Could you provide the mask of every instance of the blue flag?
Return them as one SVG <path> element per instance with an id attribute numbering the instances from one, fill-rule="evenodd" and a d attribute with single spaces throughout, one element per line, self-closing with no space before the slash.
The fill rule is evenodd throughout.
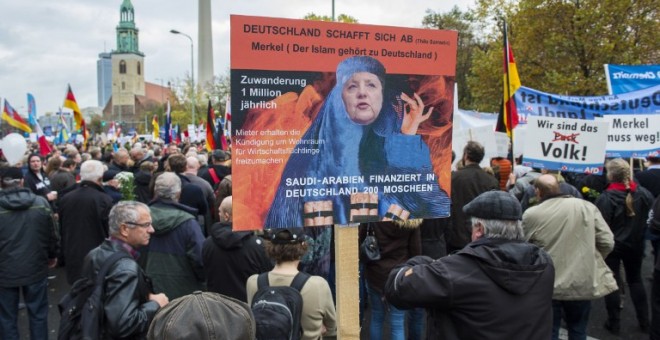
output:
<path id="1" fill-rule="evenodd" d="M 36 103 L 33 95 L 29 93 L 27 93 L 28 109 L 28 118 L 29 124 L 34 126 L 37 122 L 37 118 Z"/>
<path id="2" fill-rule="evenodd" d="M 170 128 L 171 130 L 171 120 L 170 103 L 168 99 L 167 106 L 166 115 L 165 126 L 164 131 L 165 129 L 165 139 L 164 137 L 165 144 L 169 144 L 172 142 Z"/>

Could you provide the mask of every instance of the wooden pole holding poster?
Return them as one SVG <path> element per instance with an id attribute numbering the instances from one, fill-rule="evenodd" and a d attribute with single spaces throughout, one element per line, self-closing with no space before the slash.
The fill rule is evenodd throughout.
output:
<path id="1" fill-rule="evenodd" d="M 335 272 L 337 322 L 337 339 L 344 340 L 356 340 L 360 338 L 359 313 L 359 267 L 358 253 L 359 249 L 358 242 L 358 228 L 356 223 L 352 225 L 335 225 L 334 231 L 335 243 Z"/>

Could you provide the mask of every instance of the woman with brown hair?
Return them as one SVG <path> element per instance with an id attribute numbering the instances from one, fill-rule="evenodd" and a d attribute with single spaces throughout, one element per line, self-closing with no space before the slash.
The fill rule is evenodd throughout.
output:
<path id="1" fill-rule="evenodd" d="M 303 228 L 284 228 L 282 229 L 274 229 L 267 231 L 265 237 L 266 241 L 264 245 L 267 255 L 276 263 L 272 271 L 267 273 L 269 287 L 282 286 L 290 286 L 298 274 L 300 261 L 308 250 L 308 244 Z M 301 339 L 306 340 L 313 340 L 320 339 L 324 336 L 333 336 L 336 332 L 336 312 L 328 282 L 321 276 L 310 276 L 299 291 L 303 301 L 300 323 L 303 332 Z M 248 278 L 246 285 L 248 304 L 252 305 L 255 294 L 258 290 L 259 273 Z"/>
<path id="2" fill-rule="evenodd" d="M 635 309 L 638 322 L 642 331 L 649 332 L 649 316 L 647 296 L 641 276 L 641 267 L 644 254 L 644 239 L 646 223 L 653 198 L 649 191 L 632 181 L 630 165 L 624 160 L 619 158 L 608 161 L 606 165 L 608 184 L 607 188 L 595 202 L 613 233 L 615 238 L 615 247 L 605 260 L 608 266 L 612 271 L 619 287 L 623 284 L 620 275 L 620 263 L 623 262 L 627 282 Z M 608 319 L 604 327 L 615 335 L 620 333 L 620 291 L 618 290 L 605 297 Z"/>

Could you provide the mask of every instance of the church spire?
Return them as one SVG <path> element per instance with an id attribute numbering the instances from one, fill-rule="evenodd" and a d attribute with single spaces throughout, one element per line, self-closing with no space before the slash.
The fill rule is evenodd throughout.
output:
<path id="1" fill-rule="evenodd" d="M 119 24 L 116 29 L 117 37 L 117 48 L 115 53 L 129 53 L 144 56 L 139 50 L 138 30 L 135 24 L 134 17 L 134 9 L 130 0 L 123 0 L 123 1 L 120 7 L 120 19 Z"/>

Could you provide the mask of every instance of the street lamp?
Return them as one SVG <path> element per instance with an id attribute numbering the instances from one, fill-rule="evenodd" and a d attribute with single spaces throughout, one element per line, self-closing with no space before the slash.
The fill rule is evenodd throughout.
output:
<path id="1" fill-rule="evenodd" d="M 194 68 L 193 39 L 188 35 L 179 31 L 172 29 L 171 29 L 169 33 L 182 35 L 186 37 L 190 40 L 191 48 L 191 91 L 192 113 L 192 122 L 194 126 L 195 124 L 195 91 L 194 72 Z"/>

